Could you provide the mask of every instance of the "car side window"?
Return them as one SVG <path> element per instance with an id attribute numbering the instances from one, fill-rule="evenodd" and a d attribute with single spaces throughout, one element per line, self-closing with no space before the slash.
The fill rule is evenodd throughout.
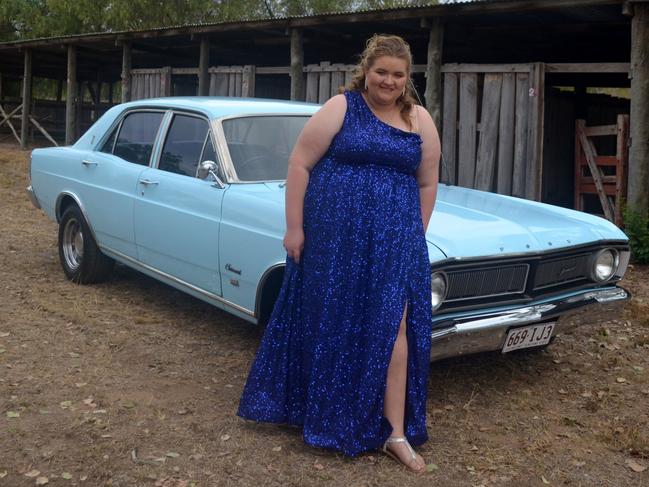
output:
<path id="1" fill-rule="evenodd" d="M 209 127 L 207 121 L 201 118 L 191 116 L 176 114 L 173 119 L 167 134 L 162 151 L 158 168 L 162 170 L 188 176 L 195 177 L 199 161 Z"/>
<path id="2" fill-rule="evenodd" d="M 112 130 L 111 134 L 101 147 L 99 152 L 102 152 L 110 154 L 113 152 L 113 148 L 116 136 L 119 126 L 119 125 Z"/>
<path id="3" fill-rule="evenodd" d="M 148 165 L 157 133 L 164 114 L 163 112 L 136 112 L 127 115 L 123 121 L 114 148 L 113 154 L 129 162 L 146 166 Z"/>

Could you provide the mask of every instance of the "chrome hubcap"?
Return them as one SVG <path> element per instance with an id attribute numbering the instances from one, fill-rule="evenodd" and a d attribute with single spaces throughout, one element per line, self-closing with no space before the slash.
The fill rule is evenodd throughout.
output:
<path id="1" fill-rule="evenodd" d="M 84 239 L 81 225 L 79 221 L 73 218 L 66 223 L 63 234 L 62 250 L 66 265 L 68 268 L 74 271 L 80 266 L 83 257 Z"/>

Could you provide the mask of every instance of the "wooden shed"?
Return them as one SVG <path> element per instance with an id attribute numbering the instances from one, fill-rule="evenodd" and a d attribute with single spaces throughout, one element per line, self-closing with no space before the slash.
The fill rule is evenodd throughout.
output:
<path id="1" fill-rule="evenodd" d="M 649 0 L 461 0 L 420 7 L 170 27 L 138 31 L 109 32 L 0 43 L 0 140 L 15 137 L 25 148 L 33 137 L 35 143 L 70 144 L 99 116 L 114 103 L 141 98 L 177 95 L 255 96 L 324 102 L 347 81 L 367 37 L 383 31 L 403 36 L 412 46 L 415 62 L 413 78 L 423 102 L 438 123 L 442 137 L 444 160 L 441 176 L 446 182 L 598 212 L 620 223 L 619 203 L 626 198 L 633 207 L 646 211 L 649 207 Z"/>

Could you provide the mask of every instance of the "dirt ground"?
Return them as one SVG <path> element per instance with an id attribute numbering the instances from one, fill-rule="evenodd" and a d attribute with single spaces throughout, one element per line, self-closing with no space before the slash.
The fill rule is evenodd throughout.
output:
<path id="1" fill-rule="evenodd" d="M 292 486 L 533 486 L 556 485 L 585 486 L 649 486 L 649 440 L 649 268 L 632 267 L 624 284 L 635 295 L 617 320 L 580 328 L 559 338 L 544 352 L 513 355 L 489 354 L 431 364 L 428 410 L 430 440 L 419 450 L 429 464 L 427 473 L 416 477 L 379 453 L 364 454 L 354 459 L 303 445 L 299 430 L 289 427 L 257 425 L 234 416 L 243 384 L 261 336 L 260 329 L 120 265 L 108 283 L 82 287 L 65 280 L 59 264 L 56 244 L 57 226 L 31 205 L 24 194 L 28 154 L 2 145 L 0 161 L 0 486 L 147 486 L 178 487 L 287 485 Z"/>

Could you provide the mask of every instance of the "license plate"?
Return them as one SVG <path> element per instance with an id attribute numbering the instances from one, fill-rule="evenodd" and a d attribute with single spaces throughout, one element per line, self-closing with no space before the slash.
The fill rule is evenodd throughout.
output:
<path id="1" fill-rule="evenodd" d="M 556 322 L 551 322 L 516 328 L 509 330 L 502 349 L 502 353 L 506 353 L 515 350 L 524 348 L 540 346 L 548 344 L 552 336 L 552 333 Z"/>

